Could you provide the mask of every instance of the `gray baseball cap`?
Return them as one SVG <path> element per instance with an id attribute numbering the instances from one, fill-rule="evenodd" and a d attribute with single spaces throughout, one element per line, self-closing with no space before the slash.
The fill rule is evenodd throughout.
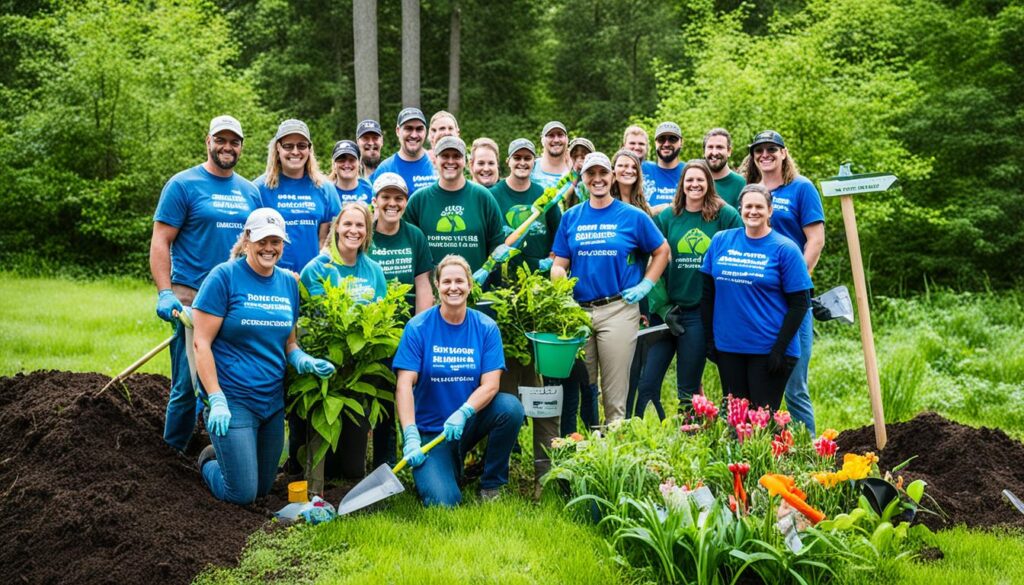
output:
<path id="1" fill-rule="evenodd" d="M 454 149 L 461 153 L 465 158 L 466 152 L 466 143 L 457 136 L 449 135 L 441 138 L 434 147 L 433 151 L 435 155 L 439 154 L 448 149 Z"/>
<path id="2" fill-rule="evenodd" d="M 612 170 L 612 166 L 610 160 L 604 153 L 598 152 L 593 152 L 585 156 L 581 169 L 581 174 L 586 172 L 589 169 L 596 166 L 600 166 L 610 171 Z"/>
<path id="3" fill-rule="evenodd" d="M 595 146 L 589 139 L 581 137 L 577 137 L 570 141 L 568 148 L 569 153 L 571 154 L 574 148 L 578 147 L 582 147 L 586 149 L 590 152 L 595 152 L 596 150 Z"/>
<path id="4" fill-rule="evenodd" d="M 358 147 L 355 142 L 348 140 L 340 140 L 335 145 L 332 154 L 332 162 L 336 160 L 343 155 L 348 154 L 358 159 L 359 157 Z"/>
<path id="5" fill-rule="evenodd" d="M 536 158 L 536 149 L 533 142 L 524 138 L 519 138 L 514 140 L 509 144 L 507 154 L 510 157 L 518 151 L 524 149 L 528 150 Z"/>
<path id="6" fill-rule="evenodd" d="M 357 127 L 356 138 L 360 138 L 367 133 L 374 133 L 383 136 L 383 132 L 379 123 L 376 120 L 368 119 L 360 122 Z"/>
<path id="7" fill-rule="evenodd" d="M 311 142 L 310 132 L 305 122 L 295 119 L 289 119 L 282 122 L 279 126 L 275 135 L 274 140 L 275 142 L 290 134 L 299 134 Z"/>
<path id="8" fill-rule="evenodd" d="M 426 126 L 427 120 L 424 114 L 419 108 L 411 107 L 407 107 L 400 111 L 397 118 L 397 126 L 400 127 L 412 120 L 417 120 L 422 121 Z"/>
<path id="9" fill-rule="evenodd" d="M 214 118 L 210 121 L 208 134 L 212 136 L 221 131 L 226 130 L 233 132 L 241 138 L 244 138 L 243 132 L 240 122 L 235 118 L 229 115 L 222 115 Z"/>
<path id="10" fill-rule="evenodd" d="M 567 130 L 564 124 L 559 121 L 550 121 L 544 125 L 541 136 L 543 137 L 548 135 L 552 130 L 556 129 L 560 129 L 563 133 L 567 133 Z"/>
<path id="11" fill-rule="evenodd" d="M 655 134 L 655 139 L 663 135 L 667 134 L 682 138 L 681 128 L 675 122 L 663 122 L 657 126 Z"/>
<path id="12" fill-rule="evenodd" d="M 267 237 L 274 236 L 281 237 L 286 243 L 291 243 L 286 231 L 286 225 L 285 221 L 279 212 L 272 208 L 265 207 L 257 209 L 250 213 L 243 228 L 249 232 L 249 239 L 253 242 L 257 242 Z"/>
<path id="13" fill-rule="evenodd" d="M 379 175 L 374 182 L 372 187 L 375 195 L 388 188 L 393 188 L 397 189 L 408 196 L 408 187 L 406 182 L 399 174 L 391 172 L 386 172 Z"/>

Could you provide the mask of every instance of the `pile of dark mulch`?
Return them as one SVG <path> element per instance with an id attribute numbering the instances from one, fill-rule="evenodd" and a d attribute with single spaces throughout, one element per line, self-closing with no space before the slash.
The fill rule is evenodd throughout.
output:
<path id="1" fill-rule="evenodd" d="M 121 388 L 97 394 L 110 378 L 103 375 L 48 371 L 0 379 L 0 530 L 6 542 L 0 551 L 0 583 L 188 583 L 208 565 L 234 566 L 248 536 L 266 523 L 270 512 L 286 504 L 286 487 L 281 480 L 272 495 L 251 506 L 241 507 L 214 500 L 195 469 L 195 455 L 207 441 L 198 433 L 187 458 L 178 454 L 161 440 L 169 380 L 163 376 L 136 375 Z"/>
<path id="2" fill-rule="evenodd" d="M 836 459 L 841 462 L 843 453 L 873 451 L 880 455 L 879 468 L 884 472 L 916 456 L 898 475 L 902 475 L 907 483 L 915 479 L 927 481 L 926 495 L 931 495 L 948 518 L 921 513 L 917 518 L 934 530 L 960 524 L 975 528 L 1002 527 L 1024 528 L 1024 516 L 1001 496 L 1002 490 L 1007 489 L 1024 498 L 1024 444 L 1012 439 L 999 429 L 969 427 L 946 419 L 929 411 L 906 422 L 887 425 L 887 444 L 885 450 L 877 453 L 873 425 L 843 432 L 837 439 L 840 451 Z M 926 507 L 934 507 L 926 498 L 921 503 Z"/>

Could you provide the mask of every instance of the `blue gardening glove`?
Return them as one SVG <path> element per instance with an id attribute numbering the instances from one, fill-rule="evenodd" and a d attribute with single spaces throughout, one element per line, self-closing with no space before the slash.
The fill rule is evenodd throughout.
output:
<path id="1" fill-rule="evenodd" d="M 335 371 L 335 366 L 326 360 L 314 358 L 300 349 L 296 349 L 287 355 L 288 363 L 294 367 L 299 374 L 306 374 L 311 373 L 322 379 L 330 377 Z"/>
<path id="2" fill-rule="evenodd" d="M 489 276 L 490 272 L 483 268 L 480 268 L 474 272 L 473 276 L 473 280 L 478 284 L 482 286 Z"/>
<path id="3" fill-rule="evenodd" d="M 512 234 L 515 230 L 514 228 L 508 225 L 504 225 L 503 224 L 502 229 L 503 236 L 507 237 L 508 236 Z"/>
<path id="4" fill-rule="evenodd" d="M 159 291 L 156 312 L 157 316 L 167 322 L 173 322 L 175 318 L 173 313 L 175 310 L 179 311 L 183 310 L 183 306 L 173 293 L 171 289 L 164 289 Z"/>
<path id="5" fill-rule="evenodd" d="M 469 418 L 475 414 L 475 410 L 467 401 L 444 422 L 444 434 L 447 440 L 451 441 L 461 439 L 465 425 Z"/>
<path id="6" fill-rule="evenodd" d="M 624 300 L 629 304 L 636 304 L 650 293 L 654 286 L 653 282 L 646 278 L 644 278 L 640 283 L 623 291 L 622 295 Z"/>
<path id="7" fill-rule="evenodd" d="M 409 424 L 403 431 L 403 458 L 406 459 L 410 468 L 415 468 L 423 464 L 426 458 L 426 454 L 421 450 L 421 441 L 418 429 L 415 424 Z"/>
<path id="8" fill-rule="evenodd" d="M 209 406 L 209 412 L 206 423 L 206 428 L 209 433 L 219 436 L 225 436 L 228 430 L 231 417 L 231 413 L 228 407 L 226 399 L 222 391 L 209 396 L 208 400 Z"/>
<path id="9" fill-rule="evenodd" d="M 543 272 L 549 271 L 553 264 L 553 259 L 549 257 L 550 258 L 545 258 L 541 260 L 538 264 L 538 271 Z"/>
<path id="10" fill-rule="evenodd" d="M 512 248 L 505 244 L 501 244 L 496 247 L 492 253 L 492 257 L 499 263 L 503 263 L 507 261 L 510 257 L 512 252 Z"/>

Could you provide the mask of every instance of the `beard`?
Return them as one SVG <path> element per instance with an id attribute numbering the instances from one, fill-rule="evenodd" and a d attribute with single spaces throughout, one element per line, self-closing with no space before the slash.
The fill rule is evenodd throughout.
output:
<path id="1" fill-rule="evenodd" d="M 226 162 L 222 161 L 215 147 L 210 147 L 208 150 L 209 157 L 217 167 L 223 170 L 232 170 L 238 161 L 238 156 L 234 155 L 230 160 Z"/>
<path id="2" fill-rule="evenodd" d="M 728 159 L 724 157 L 717 157 L 713 158 L 709 158 L 705 159 L 705 161 L 712 172 L 718 172 L 725 168 L 728 163 Z"/>
<path id="3" fill-rule="evenodd" d="M 366 153 L 362 153 L 360 157 L 360 162 L 365 166 L 373 168 L 376 168 L 379 164 L 381 160 L 380 152 L 379 149 L 376 153 L 371 155 Z"/>
<path id="4" fill-rule="evenodd" d="M 658 152 L 658 157 L 662 162 L 666 163 L 670 163 L 677 159 L 680 153 L 680 149 L 674 149 L 669 155 L 662 154 L 660 148 Z"/>

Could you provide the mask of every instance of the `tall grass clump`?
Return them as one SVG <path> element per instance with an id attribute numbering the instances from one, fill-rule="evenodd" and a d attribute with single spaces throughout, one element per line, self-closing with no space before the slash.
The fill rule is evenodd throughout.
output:
<path id="1" fill-rule="evenodd" d="M 913 345 L 899 344 L 892 350 L 881 356 L 880 381 L 882 389 L 882 399 L 886 422 L 898 422 L 910 419 L 917 413 L 918 396 L 928 394 L 928 363 Z"/>

